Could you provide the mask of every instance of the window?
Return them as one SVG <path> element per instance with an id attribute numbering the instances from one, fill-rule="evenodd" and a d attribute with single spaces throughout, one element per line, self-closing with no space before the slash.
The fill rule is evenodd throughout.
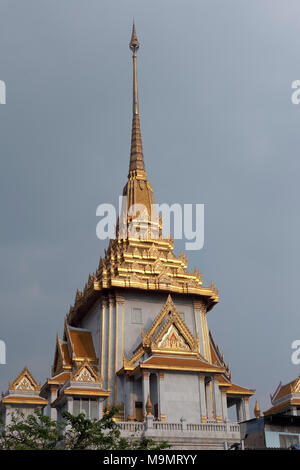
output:
<path id="1" fill-rule="evenodd" d="M 295 444 L 299 444 L 299 436 L 296 434 L 279 434 L 280 448 L 288 448 L 293 445 Z"/>
<path id="2" fill-rule="evenodd" d="M 88 399 L 87 398 L 81 399 L 83 398 L 74 398 L 73 401 L 73 413 L 75 416 L 81 413 L 83 413 L 87 418 L 92 419 L 99 419 L 98 408 L 98 402 L 97 400 L 92 398 Z"/>
<path id="3" fill-rule="evenodd" d="M 131 322 L 135 324 L 142 324 L 142 309 L 138 308 L 132 308 L 132 311 Z"/>

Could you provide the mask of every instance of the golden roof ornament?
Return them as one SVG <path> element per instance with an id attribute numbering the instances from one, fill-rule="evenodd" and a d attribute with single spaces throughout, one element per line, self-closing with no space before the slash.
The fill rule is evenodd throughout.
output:
<path id="1" fill-rule="evenodd" d="M 256 418 L 259 418 L 261 414 L 261 412 L 260 408 L 258 404 L 258 402 L 256 399 L 256 403 L 254 409 L 254 414 Z"/>
<path id="2" fill-rule="evenodd" d="M 135 25 L 133 22 L 133 26 L 131 40 L 129 44 L 130 49 L 133 53 L 133 112 L 132 131 L 131 146 L 130 165 L 129 172 L 137 170 L 145 171 L 144 162 L 142 143 L 141 136 L 139 116 L 138 97 L 137 71 L 136 58 L 136 53 L 139 48 L 139 43 L 136 34 Z"/>
<path id="3" fill-rule="evenodd" d="M 129 44 L 130 49 L 135 53 L 139 48 L 139 43 L 136 34 L 135 25 L 133 21 L 133 23 L 132 34 L 130 43 Z"/>
<path id="4" fill-rule="evenodd" d="M 151 416 L 152 414 L 152 404 L 150 400 L 150 394 L 148 394 L 148 396 L 146 404 L 146 411 L 148 416 Z"/>

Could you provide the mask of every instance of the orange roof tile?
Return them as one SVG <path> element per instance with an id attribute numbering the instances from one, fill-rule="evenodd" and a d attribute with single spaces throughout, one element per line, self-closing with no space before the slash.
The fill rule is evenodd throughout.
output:
<path id="1" fill-rule="evenodd" d="M 283 397 L 292 393 L 293 393 L 293 388 L 296 383 L 297 383 L 298 379 L 298 378 L 284 385 L 282 385 L 277 393 L 273 398 L 273 401 L 275 401 Z"/>
<path id="2" fill-rule="evenodd" d="M 69 331 L 74 353 L 76 357 L 81 358 L 87 358 L 91 360 L 96 360 L 96 355 L 93 342 L 91 333 L 89 331 L 77 330 L 69 327 Z"/>
<path id="3" fill-rule="evenodd" d="M 70 372 L 61 372 L 61 373 L 53 377 L 48 379 L 47 382 L 49 384 L 61 384 L 65 383 L 68 378 L 69 378 L 70 374 Z"/>
<path id="4" fill-rule="evenodd" d="M 64 343 L 62 344 L 61 345 L 63 356 L 63 358 L 67 366 L 71 366 L 71 361 L 69 353 L 68 346 L 68 345 Z"/>
<path id="5" fill-rule="evenodd" d="M 248 395 L 250 396 L 254 394 L 256 390 L 252 389 L 248 389 L 244 387 L 242 387 L 236 384 L 231 384 L 231 386 L 227 389 L 227 393 L 230 394 L 235 394 Z"/>
<path id="6" fill-rule="evenodd" d="M 265 410 L 264 415 L 268 415 L 273 413 L 277 413 L 277 412 L 286 408 L 287 406 L 292 405 L 300 406 L 300 399 L 290 399 L 278 405 L 272 407 L 266 411 Z"/>
<path id="7" fill-rule="evenodd" d="M 210 343 L 211 358 L 211 362 L 214 364 L 221 366 L 220 362 L 217 357 L 213 348 L 211 344 Z"/>
<path id="8" fill-rule="evenodd" d="M 228 381 L 222 376 L 220 376 L 218 380 L 219 380 L 219 385 L 221 386 L 225 386 L 229 387 L 233 384 L 232 383 Z"/>

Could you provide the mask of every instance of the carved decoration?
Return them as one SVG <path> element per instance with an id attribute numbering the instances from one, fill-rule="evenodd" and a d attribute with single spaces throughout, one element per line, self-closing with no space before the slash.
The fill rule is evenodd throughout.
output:
<path id="1" fill-rule="evenodd" d="M 99 382 L 101 387 L 102 385 L 102 381 L 101 376 L 97 374 L 95 370 L 88 361 L 84 361 L 82 364 L 77 367 L 76 371 L 72 374 L 71 375 L 71 381 L 80 382 Z"/>
<path id="2" fill-rule="evenodd" d="M 161 341 L 158 343 L 157 347 L 160 349 L 166 350 L 185 351 L 189 351 L 191 350 L 189 346 L 185 341 L 183 337 L 180 334 L 176 327 L 172 324 L 169 328 L 167 332 L 163 337 Z"/>
<path id="3" fill-rule="evenodd" d="M 30 382 L 27 377 L 23 377 L 20 381 L 16 386 L 15 389 L 18 390 L 34 390 L 34 388 Z"/>
<path id="4" fill-rule="evenodd" d="M 84 368 L 80 373 L 77 378 L 77 381 L 82 382 L 95 382 L 95 379 L 87 368 Z"/>
<path id="5" fill-rule="evenodd" d="M 13 383 L 9 382 L 9 390 L 38 391 L 40 390 L 40 387 L 35 380 L 26 366 L 15 380 Z"/>

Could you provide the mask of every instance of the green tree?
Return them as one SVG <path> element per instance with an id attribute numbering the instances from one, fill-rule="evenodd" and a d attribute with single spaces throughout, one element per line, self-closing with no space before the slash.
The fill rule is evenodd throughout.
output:
<path id="1" fill-rule="evenodd" d="M 119 408 L 113 408 L 99 420 L 93 420 L 86 418 L 84 414 L 80 414 L 75 416 L 65 411 L 63 415 L 64 420 L 59 422 L 53 421 L 48 417 L 43 415 L 38 409 L 34 411 L 34 414 L 25 418 L 23 413 L 17 412 L 13 415 L 11 423 L 4 428 L 0 434 L 0 449 L 7 450 L 41 450 L 45 449 L 52 450 L 58 449 L 77 450 L 93 449 L 98 450 L 102 449 L 107 450 L 158 450 L 170 447 L 166 441 L 158 443 L 145 437 L 137 438 L 134 434 L 128 439 L 122 437 L 118 423 L 113 419 Z"/>
<path id="2" fill-rule="evenodd" d="M 39 409 L 35 409 L 34 413 L 25 418 L 24 413 L 18 410 L 12 415 L 11 422 L 8 426 L 2 428 L 0 435 L 0 449 L 7 450 L 50 450 L 55 449 L 62 443 L 64 438 L 63 434 L 63 430 L 65 426 L 63 422 L 54 422 L 48 417 L 43 415 Z"/>

